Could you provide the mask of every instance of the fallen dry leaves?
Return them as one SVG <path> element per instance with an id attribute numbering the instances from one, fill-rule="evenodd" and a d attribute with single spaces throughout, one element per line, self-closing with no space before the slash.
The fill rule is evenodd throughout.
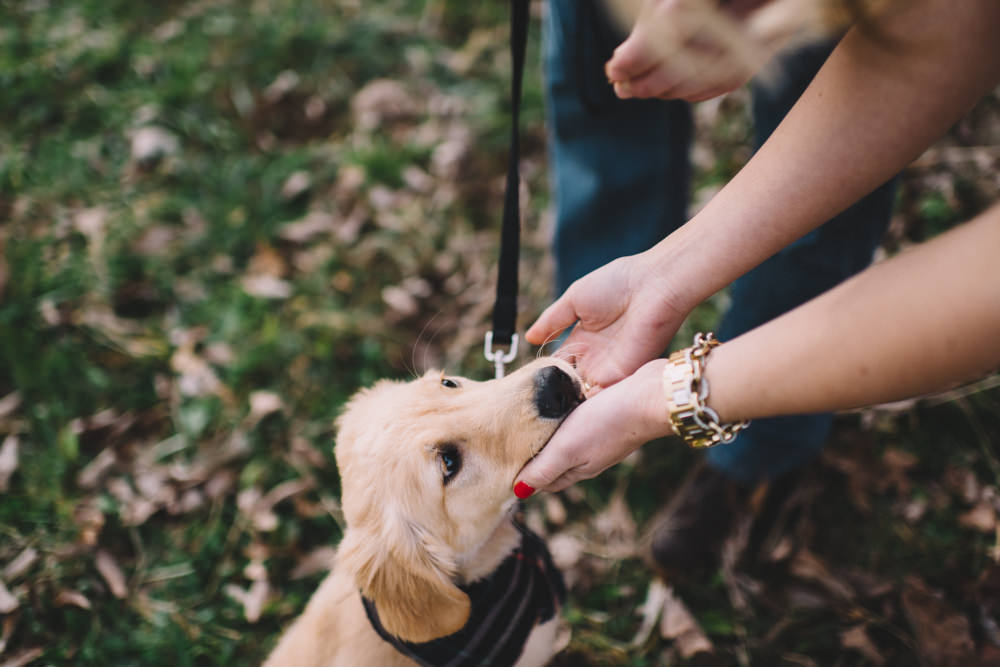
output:
<path id="1" fill-rule="evenodd" d="M 18 447 L 18 438 L 14 435 L 8 435 L 0 446 L 0 493 L 6 492 L 9 487 L 9 482 L 11 477 L 17 469 L 19 464 Z"/>
<path id="2" fill-rule="evenodd" d="M 127 581 L 124 573 L 117 561 L 106 549 L 99 549 L 95 556 L 95 566 L 107 585 L 112 595 L 117 598 L 122 599 L 128 595 Z"/>
<path id="3" fill-rule="evenodd" d="M 918 645 L 922 659 L 928 667 L 965 667 L 976 663 L 975 650 L 968 619 L 949 604 L 941 593 L 932 589 L 917 577 L 909 576 L 905 581 L 901 599 L 903 610 L 914 631 L 914 637 Z"/>

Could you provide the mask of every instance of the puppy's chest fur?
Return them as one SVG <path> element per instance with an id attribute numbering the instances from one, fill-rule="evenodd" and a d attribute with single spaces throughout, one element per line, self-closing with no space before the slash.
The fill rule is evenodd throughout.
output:
<path id="1" fill-rule="evenodd" d="M 289 629 L 264 666 L 305 665 L 316 667 L 355 667 L 369 665 L 384 667 L 402 667 L 416 664 L 493 665 L 514 665 L 518 667 L 539 667 L 551 660 L 560 625 L 559 611 L 565 594 L 561 574 L 553 565 L 547 549 L 539 537 L 513 523 L 507 523 L 499 533 L 519 533 L 520 546 L 496 563 L 493 572 L 463 588 L 469 589 L 475 604 L 468 624 L 458 633 L 411 653 L 400 649 L 399 641 L 381 636 L 371 618 L 371 608 L 366 604 L 351 577 L 335 568 L 316 592 L 302 615 Z M 516 616 L 527 626 L 510 623 Z M 470 652 L 466 655 L 454 655 L 456 649 Z"/>
<path id="2" fill-rule="evenodd" d="M 379 620 L 377 603 L 364 597 L 363 603 L 368 619 L 381 638 L 421 665 L 446 665 L 450 667 L 470 667 L 482 665 L 512 665 L 533 652 L 526 650 L 534 633 L 541 633 L 536 642 L 541 646 L 542 636 L 546 636 L 565 598 L 565 588 L 561 574 L 556 568 L 544 543 L 540 538 L 519 524 L 514 523 L 520 535 L 517 547 L 488 575 L 461 588 L 471 601 L 471 610 L 467 624 L 454 634 L 427 642 L 414 643 L 401 640 L 385 630 Z"/>

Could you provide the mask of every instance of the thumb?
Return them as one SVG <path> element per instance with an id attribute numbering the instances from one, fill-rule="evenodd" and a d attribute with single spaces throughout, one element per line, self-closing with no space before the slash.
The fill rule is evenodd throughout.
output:
<path id="1" fill-rule="evenodd" d="M 525 337 L 528 342 L 535 345 L 541 345 L 554 339 L 561 331 L 574 324 L 578 318 L 576 311 L 571 299 L 564 295 L 546 309 L 526 332 Z"/>
<path id="2" fill-rule="evenodd" d="M 540 489 L 544 489 L 560 478 L 567 469 L 558 456 L 553 455 L 545 456 L 553 452 L 546 447 L 524 466 L 516 478 L 513 488 L 515 495 L 522 500 L 529 497 Z"/>
<path id="3" fill-rule="evenodd" d="M 625 82 L 638 77 L 650 70 L 657 64 L 655 53 L 645 45 L 645 40 L 641 31 L 635 29 L 630 36 L 615 49 L 610 60 L 606 63 L 605 72 L 609 80 L 613 82 Z"/>

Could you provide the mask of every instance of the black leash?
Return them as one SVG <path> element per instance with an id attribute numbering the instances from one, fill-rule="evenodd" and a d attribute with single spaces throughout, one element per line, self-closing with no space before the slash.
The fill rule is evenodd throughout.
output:
<path id="1" fill-rule="evenodd" d="M 519 210 L 519 167 L 520 137 L 519 122 L 522 84 L 528 29 L 530 0 L 511 0 L 511 21 L 510 25 L 512 70 L 511 95 L 512 121 L 501 235 L 501 241 L 496 298 L 493 312 L 492 329 L 485 334 L 484 353 L 488 361 L 494 363 L 497 378 L 503 377 L 504 365 L 514 360 L 517 353 L 518 337 L 516 331 L 520 229 Z M 509 350 L 494 349 L 494 345 L 509 346 Z"/>

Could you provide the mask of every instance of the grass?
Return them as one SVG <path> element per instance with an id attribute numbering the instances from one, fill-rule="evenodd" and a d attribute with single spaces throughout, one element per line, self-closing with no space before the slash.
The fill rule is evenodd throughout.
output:
<path id="1" fill-rule="evenodd" d="M 491 299 L 508 127 L 504 5 L 437 1 L 333 2 L 318 0 L 195 1 L 155 2 L 0 2 L 0 407 L 0 442 L 17 443 L 17 466 L 0 501 L 0 579 L 17 604 L 0 618 L 0 661 L 31 658 L 53 665 L 227 665 L 258 663 L 322 578 L 307 557 L 340 538 L 332 421 L 347 397 L 360 386 L 439 364 L 481 378 L 490 370 L 477 353 Z M 803 477 L 815 492 L 781 530 L 841 574 L 887 582 L 888 593 L 832 600 L 821 577 L 803 581 L 788 559 L 745 568 L 763 586 L 746 609 L 734 608 L 723 573 L 675 586 L 725 663 L 870 664 L 840 633 L 862 623 L 886 664 L 915 664 L 919 634 L 900 601 L 906 575 L 918 576 L 941 593 L 958 614 L 968 610 L 977 646 L 988 645 L 993 599 L 977 580 L 993 570 L 994 537 L 958 522 L 972 505 L 949 480 L 970 472 L 983 490 L 997 485 L 998 393 L 994 389 L 950 403 L 845 417 L 831 456 Z M 565 664 L 684 664 L 675 643 L 655 633 L 633 646 L 652 573 L 635 550 L 618 559 L 581 555 L 567 616 L 575 629 Z M 593 548 L 632 543 L 694 459 L 668 442 L 643 460 L 625 464 L 562 498 L 565 523 L 538 499 L 527 513 L 551 533 L 566 532 Z M 541 83 L 535 68 L 525 83 L 525 144 L 525 322 L 549 300 L 548 224 Z M 935 189 L 946 164 L 907 174 L 901 199 L 904 231 L 938 230 L 983 204 L 982 174 L 962 171 L 953 188 Z M 717 187 L 745 157 L 742 97 L 723 104 L 718 128 L 700 127 L 699 139 L 716 159 L 696 177 L 699 189 Z M 368 126 L 358 120 L 359 92 L 376 79 L 387 79 L 403 107 Z M 596 519 L 622 492 L 632 535 L 607 535 Z M 710 326 L 725 302 L 723 296 L 698 311 L 686 328 Z M 908 451 L 916 463 L 900 469 L 885 452 Z M 529 48 L 529 68 L 540 62 L 537 24 Z M 916 501 L 927 505 L 918 519 L 904 511 Z M 894 486 L 865 471 L 891 472 Z M 290 188 L 299 172 L 310 175 L 303 187 Z M 152 147 L 135 143 L 152 128 Z M 976 118 L 996 113 L 993 101 Z"/>

